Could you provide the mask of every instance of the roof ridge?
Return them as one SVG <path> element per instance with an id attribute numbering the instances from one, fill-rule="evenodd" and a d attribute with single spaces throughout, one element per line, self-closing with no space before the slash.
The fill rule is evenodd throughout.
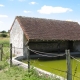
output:
<path id="1" fill-rule="evenodd" d="M 22 16 L 16 16 L 16 18 L 21 18 L 19 17 L 23 18 L 27 18 L 36 19 L 49 20 L 54 21 L 67 22 L 73 23 L 77 23 L 80 24 L 78 22 L 72 21 L 62 20 L 52 19 L 44 18 L 34 17 Z"/>

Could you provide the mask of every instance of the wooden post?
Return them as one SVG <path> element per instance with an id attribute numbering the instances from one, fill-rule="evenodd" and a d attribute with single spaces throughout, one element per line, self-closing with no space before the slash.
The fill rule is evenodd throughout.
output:
<path id="1" fill-rule="evenodd" d="M 10 67 L 12 67 L 12 42 L 10 45 Z"/>
<path id="2" fill-rule="evenodd" d="M 27 47 L 27 57 L 28 67 L 28 72 L 30 72 L 30 53 Z M 30 46 L 26 46 L 28 47 Z"/>
<path id="3" fill-rule="evenodd" d="M 1 61 L 2 61 L 3 49 L 3 43 L 1 46 Z"/>
<path id="4" fill-rule="evenodd" d="M 1 43 L 0 45 L 0 62 L 1 60 Z"/>
<path id="5" fill-rule="evenodd" d="M 67 50 L 65 51 L 66 55 L 67 67 L 67 80 L 72 80 L 72 72 L 71 65 L 70 56 L 70 52 L 71 51 Z"/>
<path id="6" fill-rule="evenodd" d="M 15 46 L 14 48 L 14 55 L 15 53 Z"/>
<path id="7" fill-rule="evenodd" d="M 0 49 L 1 50 L 0 53 L 0 61 L 2 61 L 3 49 L 3 44 L 1 44 Z"/>

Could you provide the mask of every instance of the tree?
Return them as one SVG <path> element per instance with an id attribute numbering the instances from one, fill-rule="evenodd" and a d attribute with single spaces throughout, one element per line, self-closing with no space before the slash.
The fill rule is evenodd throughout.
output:
<path id="1" fill-rule="evenodd" d="M 6 31 L 4 30 L 2 31 L 0 32 L 2 33 L 6 33 Z"/>
<path id="2" fill-rule="evenodd" d="M 0 36 L 3 37 L 7 37 L 7 34 L 5 33 L 1 33 Z"/>

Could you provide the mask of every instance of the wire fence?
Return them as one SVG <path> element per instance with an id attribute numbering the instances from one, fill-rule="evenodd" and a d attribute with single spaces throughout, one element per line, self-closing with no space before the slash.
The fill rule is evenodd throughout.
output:
<path id="1" fill-rule="evenodd" d="M 52 69 L 53 70 L 54 70 L 67 74 L 67 70 L 62 70 L 60 69 L 47 67 L 48 68 Z M 80 77 L 79 77 L 75 75 L 77 73 L 72 74 L 68 73 L 69 75 L 73 75 L 72 76 L 77 78 L 80 79 Z M 41 66 L 46 68 L 45 65 L 39 64 Z"/>
<path id="2" fill-rule="evenodd" d="M 9 57 L 10 49 L 9 44 L 7 44 L 9 46 L 5 46 L 6 44 L 0 44 L 0 61 L 3 61 L 5 58 L 6 60 L 7 61 Z"/>
<path id="3" fill-rule="evenodd" d="M 27 48 L 28 50 L 36 54 L 37 55 L 39 55 L 45 57 L 54 57 L 52 58 L 57 57 L 62 57 L 67 55 L 64 53 L 63 54 L 51 53 L 43 52 L 31 49 L 28 47 Z M 69 75 L 73 76 L 73 79 L 74 80 L 74 78 L 77 78 L 77 80 L 80 80 L 80 77 L 76 75 L 78 68 L 78 66 L 80 62 L 80 60 L 76 58 L 75 57 L 70 55 L 70 59 L 71 58 L 77 62 L 76 67 L 75 65 L 74 73 L 70 74 L 72 73 L 68 73 Z M 67 75 L 67 70 L 62 70 L 58 68 L 55 68 L 51 67 L 53 68 L 49 67 L 47 68 L 49 68 L 52 70 L 58 71 L 65 74 L 66 75 Z M 5 53 L 3 52 L 5 54 L 10 53 L 10 49 L 11 51 L 12 49 L 13 48 L 16 49 L 24 49 L 22 48 L 14 47 L 10 48 L 12 47 L 8 46 L 8 48 Z M 42 64 L 38 64 L 38 65 L 43 67 L 46 68 L 48 66 L 46 66 Z M 2 49 L 0 46 L 0 50 Z M 34 62 L 37 64 L 35 60 Z M 4 46 L 3 45 L 3 47 L 4 47 Z M 1 53 L 2 52 L 0 52 L 0 53 Z"/>
<path id="4" fill-rule="evenodd" d="M 48 57 L 57 57 L 62 56 L 60 57 L 66 56 L 65 52 L 64 54 L 60 54 L 50 53 L 42 52 L 34 50 L 33 50 L 28 47 L 28 50 L 38 55 Z M 80 80 L 80 77 L 78 76 L 76 76 L 77 70 L 77 68 L 78 64 L 77 64 L 74 70 L 74 73 L 73 74 L 69 73 L 68 74 L 72 76 L 73 76 L 73 80 L 74 80 L 74 77 L 78 79 L 79 80 Z M 49 68 L 53 70 L 54 70 L 65 73 L 66 75 L 67 73 L 67 69 L 66 71 L 54 68 L 47 67 Z M 71 58 L 75 60 L 79 63 L 80 63 L 80 60 L 79 60 L 76 58 L 70 55 Z M 41 66 L 46 68 L 45 65 L 39 64 Z"/>
<path id="5" fill-rule="evenodd" d="M 13 47 L 11 48 L 18 49 L 22 49 L 24 48 Z"/>

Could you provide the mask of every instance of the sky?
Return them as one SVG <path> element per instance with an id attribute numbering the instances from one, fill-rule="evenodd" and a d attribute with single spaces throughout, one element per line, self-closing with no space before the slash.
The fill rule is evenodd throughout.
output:
<path id="1" fill-rule="evenodd" d="M 73 21 L 78 22 L 80 25 L 80 0 L 0 0 L 0 31 L 4 30 L 7 31 L 11 28 L 13 22 L 16 16 L 20 16 L 31 17 L 44 18 L 58 20 Z"/>

